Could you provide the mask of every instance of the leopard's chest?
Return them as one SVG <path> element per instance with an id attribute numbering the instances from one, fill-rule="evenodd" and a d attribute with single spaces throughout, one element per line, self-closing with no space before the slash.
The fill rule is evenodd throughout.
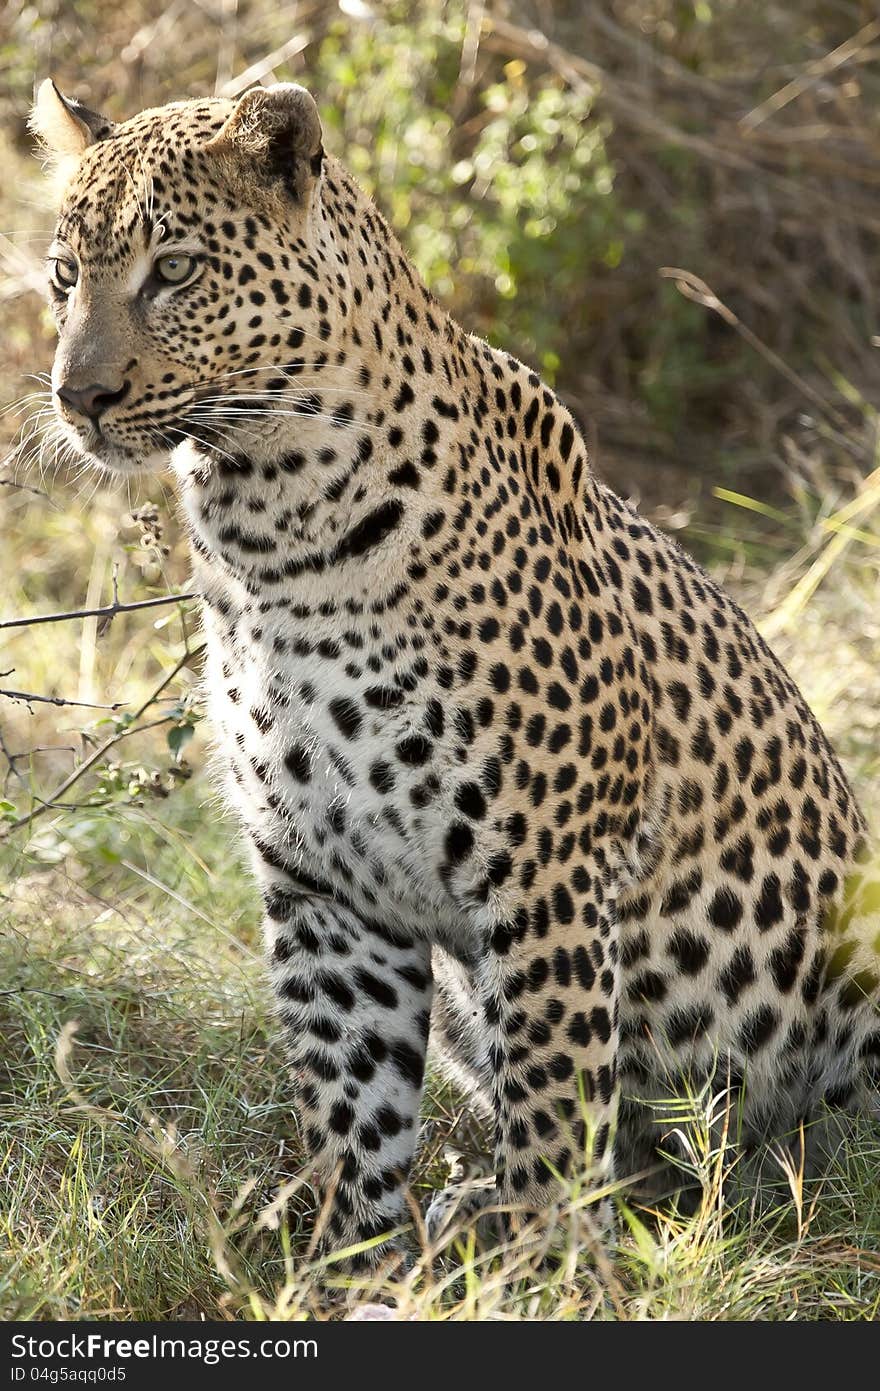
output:
<path id="1" fill-rule="evenodd" d="M 271 862 L 286 863 L 339 892 L 365 912 L 389 914 L 404 922 L 451 912 L 435 872 L 449 819 L 447 773 L 452 761 L 451 735 L 424 655 L 400 627 L 353 622 L 348 616 L 312 614 L 300 618 L 284 609 L 267 616 L 241 616 L 232 629 L 223 622 L 208 623 L 209 663 L 207 679 L 212 715 L 226 769 L 228 792 L 257 850 Z"/>

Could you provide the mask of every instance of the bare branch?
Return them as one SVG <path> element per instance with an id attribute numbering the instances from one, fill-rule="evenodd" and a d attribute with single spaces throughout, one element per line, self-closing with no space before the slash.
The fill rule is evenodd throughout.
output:
<path id="1" fill-rule="evenodd" d="M 0 997 L 9 997 L 26 994 L 37 994 L 49 996 L 62 999 L 67 998 L 68 992 L 63 992 L 34 987 L 19 987 L 15 988 L 0 990 Z"/>
<path id="2" fill-rule="evenodd" d="M 94 750 L 46 800 L 26 815 L 8 824 L 3 833 L 5 837 L 36 820 L 50 810 L 55 809 L 58 802 L 81 777 L 98 763 L 115 745 L 131 735 L 167 722 L 172 718 L 165 716 L 138 728 L 137 722 L 187 664 L 204 651 L 205 644 L 200 644 L 197 648 L 186 650 L 171 670 L 132 715 L 130 724 L 112 736 Z"/>
<path id="3" fill-rule="evenodd" d="M 32 702 L 45 703 L 55 706 L 69 706 L 99 710 L 114 711 L 121 709 L 130 702 L 118 702 L 111 704 L 99 704 L 74 700 L 57 696 L 49 696 L 0 688 L 0 697 L 5 697 L 28 704 Z"/>
<path id="4" fill-rule="evenodd" d="M 0 479 L 0 486 L 13 489 L 40 497 L 49 502 L 55 510 L 59 510 L 57 505 L 45 491 L 34 487 L 25 485 L 13 480 L 5 479 Z"/>
<path id="5" fill-rule="evenodd" d="M 279 47 L 248 67 L 241 73 L 229 79 L 218 86 L 217 95 L 227 97 L 236 97 L 248 87 L 262 80 L 281 64 L 287 62 L 305 49 L 311 41 L 311 35 L 306 31 L 295 35 Z"/>
<path id="6" fill-rule="evenodd" d="M 10 774 L 14 775 L 23 788 L 27 789 L 27 781 L 17 767 L 17 762 L 24 755 L 11 753 L 6 743 L 2 727 L 0 727 L 0 751 L 6 760 L 8 766 L 4 780 L 4 793 L 7 788 Z"/>
<path id="7" fill-rule="evenodd" d="M 849 425 L 844 415 L 808 382 L 790 367 L 782 357 L 760 339 L 711 289 L 699 276 L 686 269 L 665 266 L 658 269 L 660 277 L 673 281 L 678 292 L 691 301 L 719 315 L 726 324 L 737 332 L 748 344 L 779 372 L 844 434 L 844 439 L 849 430 Z"/>
<path id="8" fill-rule="evenodd" d="M 189 592 L 127 603 L 116 603 L 88 610 L 70 611 L 9 620 L 0 622 L 0 630 L 92 617 L 111 619 L 118 613 L 128 612 L 197 599 L 201 597 L 198 593 Z"/>

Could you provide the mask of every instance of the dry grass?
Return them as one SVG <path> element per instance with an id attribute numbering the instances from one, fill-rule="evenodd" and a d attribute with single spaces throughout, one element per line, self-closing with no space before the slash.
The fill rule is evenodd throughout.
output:
<path id="1" fill-rule="evenodd" d="M 17 985 L 0 998 L 4 1043 L 0 1313 L 4 1318 L 326 1318 L 366 1304 L 393 1305 L 397 1318 L 442 1319 L 752 1319 L 873 1318 L 880 1298 L 880 1210 L 875 1179 L 880 1140 L 866 1125 L 855 1127 L 825 1182 L 805 1187 L 795 1171 L 774 1212 L 730 1211 L 721 1181 L 736 1159 L 733 1149 L 715 1148 L 707 1118 L 712 1098 L 693 1098 L 674 1119 L 689 1138 L 692 1167 L 705 1186 L 702 1204 L 693 1217 L 637 1212 L 621 1193 L 618 1231 L 607 1246 L 597 1244 L 592 1212 L 597 1194 L 585 1180 L 560 1193 L 556 1231 L 534 1225 L 512 1250 L 481 1250 L 467 1231 L 447 1256 L 352 1287 L 330 1265 L 308 1258 L 316 1205 L 287 1103 L 282 1061 L 254 953 L 257 931 L 252 897 L 220 826 L 209 834 L 212 869 L 182 875 L 165 826 L 142 825 L 139 848 L 188 907 L 136 879 L 111 904 L 66 865 L 22 874 L 8 902 L 2 978 Z M 445 1175 L 443 1145 L 461 1117 L 452 1099 L 433 1083 L 413 1194 L 420 1202 Z"/>

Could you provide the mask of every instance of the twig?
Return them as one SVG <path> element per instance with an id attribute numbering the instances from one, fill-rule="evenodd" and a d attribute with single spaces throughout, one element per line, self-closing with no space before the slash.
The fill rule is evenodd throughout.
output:
<path id="1" fill-rule="evenodd" d="M 217 96 L 236 97 L 248 87 L 261 81 L 282 63 L 301 53 L 310 44 L 311 36 L 308 30 L 295 35 L 280 46 L 247 68 L 243 72 L 221 84 L 217 91 Z"/>
<path id="2" fill-rule="evenodd" d="M 59 510 L 57 505 L 45 491 L 31 486 L 25 485 L 9 479 L 0 479 L 0 486 L 11 488 L 15 490 L 28 493 L 42 498 L 48 502 L 55 510 Z"/>
<path id="3" fill-rule="evenodd" d="M 481 32 L 485 13 L 485 0 L 470 0 L 467 12 L 466 29 L 462 45 L 458 77 L 451 105 L 453 117 L 460 120 L 466 106 L 469 94 L 475 84 Z"/>
<path id="4" fill-rule="evenodd" d="M 674 281 L 676 289 L 686 298 L 718 314 L 720 318 L 732 328 L 758 353 L 779 372 L 840 430 L 847 433 L 849 426 L 843 414 L 808 382 L 790 367 L 787 362 L 757 336 L 711 289 L 701 278 L 688 270 L 666 266 L 659 269 L 660 276 Z"/>
<path id="5" fill-rule="evenodd" d="M 49 696 L 0 688 L 0 697 L 5 697 L 28 704 L 32 702 L 46 703 L 55 706 L 69 706 L 100 710 L 117 711 L 130 702 L 118 702 L 111 704 L 100 704 L 85 702 L 54 696 Z"/>
<path id="6" fill-rule="evenodd" d="M 6 836 L 39 818 L 54 807 L 60 798 L 113 747 L 130 734 L 143 731 L 135 728 L 136 722 L 156 700 L 187 663 L 202 653 L 206 644 L 200 644 L 196 649 L 186 649 L 175 665 L 132 716 L 129 726 L 112 736 L 92 752 L 87 759 L 74 770 L 46 801 L 26 815 L 9 824 L 5 831 Z M 165 723 L 170 717 L 163 718 L 141 728 L 145 730 L 159 723 Z"/>
<path id="7" fill-rule="evenodd" d="M 2 726 L 0 726 L 0 750 L 8 765 L 3 785 L 5 791 L 8 786 L 9 776 L 13 775 L 27 791 L 27 781 L 17 767 L 17 762 L 23 755 L 10 753 L 4 737 Z"/>
<path id="8" fill-rule="evenodd" d="M 804 189 L 797 179 L 762 165 L 751 153 L 751 141 L 743 140 L 741 131 L 736 147 L 723 128 L 712 138 L 694 133 L 665 119 L 659 110 L 640 102 L 638 84 L 614 77 L 607 69 L 550 41 L 540 30 L 524 28 L 492 14 L 485 17 L 481 44 L 488 50 L 521 57 L 530 62 L 539 63 L 555 72 L 575 91 L 598 94 L 621 126 L 631 128 L 690 152 L 716 170 L 723 167 L 754 177 L 760 175 L 785 192 L 802 196 Z M 873 205 L 863 208 L 850 207 L 848 214 L 862 227 L 874 234 L 880 233 L 880 220 L 874 216 Z M 840 212 L 833 196 L 817 185 L 808 189 L 812 206 Z"/>
<path id="9" fill-rule="evenodd" d="M 56 991 L 35 987 L 19 987 L 15 988 L 0 990 L 0 997 L 9 997 L 17 995 L 33 993 L 60 998 L 67 998 L 67 992 Z"/>
<path id="10" fill-rule="evenodd" d="M 808 64 L 805 69 L 783 87 L 742 118 L 740 124 L 743 130 L 749 133 L 765 120 L 799 97 L 814 84 L 846 63 L 862 49 L 874 42 L 880 35 L 880 20 L 875 19 L 850 38 L 823 57 Z"/>
<path id="11" fill-rule="evenodd" d="M 180 603 L 202 597 L 197 592 L 162 596 L 145 600 L 126 603 L 115 603 L 97 608 L 48 614 L 0 622 L 0 630 L 92 617 L 96 617 L 109 619 L 120 613 L 144 609 L 174 603 Z"/>
<path id="12" fill-rule="evenodd" d="M 588 23 L 600 32 L 605 34 L 611 41 L 636 56 L 641 63 L 649 64 L 658 70 L 666 78 L 711 98 L 724 97 L 725 91 L 724 86 L 688 68 L 654 44 L 650 44 L 614 21 L 611 17 L 603 13 L 601 6 L 595 6 L 590 9 Z"/>

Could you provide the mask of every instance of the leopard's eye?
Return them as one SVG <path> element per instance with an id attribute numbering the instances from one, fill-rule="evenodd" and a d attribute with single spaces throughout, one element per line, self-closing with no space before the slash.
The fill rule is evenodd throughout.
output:
<path id="1" fill-rule="evenodd" d="M 154 264 L 154 270 L 157 278 L 168 284 L 180 284 L 189 278 L 196 266 L 195 258 L 184 254 L 169 254 L 158 257 Z"/>
<path id="2" fill-rule="evenodd" d="M 52 273 L 56 284 L 63 289 L 69 289 L 76 285 L 78 278 L 78 265 L 72 260 L 56 257 L 53 262 Z"/>

